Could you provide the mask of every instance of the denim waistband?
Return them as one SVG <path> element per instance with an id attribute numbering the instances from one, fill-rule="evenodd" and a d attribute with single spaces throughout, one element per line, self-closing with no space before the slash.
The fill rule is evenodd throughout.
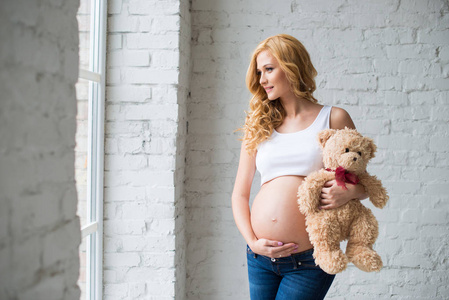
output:
<path id="1" fill-rule="evenodd" d="M 286 257 L 276 258 L 271 258 L 267 256 L 257 254 L 252 251 L 248 245 L 247 246 L 247 251 L 253 255 L 255 257 L 260 257 L 269 260 L 274 263 L 281 263 L 279 264 L 286 263 L 298 262 L 306 258 L 310 258 L 313 253 L 314 249 L 314 248 L 309 249 L 298 253 L 295 253 L 291 255 Z"/>

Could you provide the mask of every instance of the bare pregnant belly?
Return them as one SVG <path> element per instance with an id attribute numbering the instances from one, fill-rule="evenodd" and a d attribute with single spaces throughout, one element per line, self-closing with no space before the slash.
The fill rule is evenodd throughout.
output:
<path id="1" fill-rule="evenodd" d="M 308 235 L 305 229 L 305 217 L 299 212 L 297 201 L 297 191 L 304 178 L 300 176 L 283 176 L 274 179 L 264 184 L 255 198 L 251 210 L 251 223 L 254 232 L 259 239 L 264 238 L 287 243 L 291 242 L 299 245 L 298 252 L 312 248 Z"/>

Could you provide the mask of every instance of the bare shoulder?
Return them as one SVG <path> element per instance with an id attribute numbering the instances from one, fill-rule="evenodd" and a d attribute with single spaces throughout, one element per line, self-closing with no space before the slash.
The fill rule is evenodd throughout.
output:
<path id="1" fill-rule="evenodd" d="M 341 108 L 333 106 L 331 111 L 330 118 L 330 128 L 333 129 L 343 129 L 346 127 L 353 129 L 355 129 L 355 126 L 352 120 L 352 119 L 347 111 Z"/>

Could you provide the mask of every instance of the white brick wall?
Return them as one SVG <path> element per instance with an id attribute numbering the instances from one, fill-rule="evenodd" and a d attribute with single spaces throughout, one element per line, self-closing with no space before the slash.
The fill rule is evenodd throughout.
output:
<path id="1" fill-rule="evenodd" d="M 449 91 L 449 6 L 447 1 L 437 0 L 298 1 L 252 1 L 192 0 L 192 61 L 191 98 L 187 106 L 189 126 L 187 145 L 186 185 L 187 221 L 187 282 L 186 291 L 188 299 L 248 299 L 245 245 L 233 222 L 230 201 L 240 145 L 233 130 L 243 124 L 249 98 L 244 81 L 250 53 L 263 38 L 279 33 L 288 33 L 300 39 L 309 51 L 318 73 L 316 95 L 321 103 L 339 106 L 348 110 L 361 132 L 374 138 L 379 148 L 377 156 L 370 166 L 370 171 L 382 179 L 391 197 L 390 204 L 382 211 L 371 207 L 380 222 L 380 236 L 375 247 L 384 259 L 385 267 L 379 274 L 364 273 L 352 266 L 338 276 L 328 295 L 328 299 L 447 299 L 449 295 L 449 235 L 449 201 L 446 190 L 449 182 L 449 133 L 448 129 Z M 254 196 L 258 187 L 258 176 L 253 191 Z"/>
<path id="2" fill-rule="evenodd" d="M 448 243 L 448 131 L 449 57 L 448 2 L 443 0 L 289 1 L 184 0 L 180 1 L 109 0 L 104 227 L 104 299 L 248 299 L 244 243 L 233 222 L 230 201 L 240 145 L 233 130 L 242 125 L 249 98 L 244 79 L 250 53 L 259 41 L 271 35 L 283 32 L 294 35 L 305 44 L 319 73 L 317 97 L 321 103 L 341 106 L 350 112 L 359 130 L 375 139 L 380 151 L 369 170 L 380 177 L 389 190 L 391 202 L 384 211 L 373 209 L 380 222 L 381 232 L 376 248 L 384 258 L 386 267 L 378 274 L 365 274 L 352 266 L 337 278 L 328 299 L 444 299 L 449 296 Z M 76 15 L 79 1 L 68 1 L 58 4 L 45 0 L 27 2 L 6 0 L 0 3 L 0 138 L 0 299 L 78 299 L 80 292 L 76 284 L 78 273 L 79 220 L 76 216 L 76 194 L 74 178 L 74 153 L 76 104 L 74 87 L 77 77 L 78 45 Z M 257 177 L 254 186 L 253 197 L 259 185 Z"/>
<path id="3" fill-rule="evenodd" d="M 77 284 L 79 269 L 78 247 L 81 241 L 79 219 L 76 215 L 77 197 L 75 185 L 75 123 L 76 110 L 75 85 L 78 75 L 78 28 L 76 18 L 79 1 L 64 1 L 57 4 L 53 1 L 44 0 L 30 1 L 2 0 L 0 6 L 0 186 L 0 299 L 80 299 L 80 290 Z"/>
<path id="4" fill-rule="evenodd" d="M 105 201 L 104 212 L 104 291 L 105 299 L 184 299 L 186 270 L 185 257 L 185 198 L 184 185 L 187 119 L 186 101 L 188 97 L 190 66 L 190 13 L 188 0 L 178 1 L 110 0 L 108 11 L 108 33 L 106 113 Z"/>

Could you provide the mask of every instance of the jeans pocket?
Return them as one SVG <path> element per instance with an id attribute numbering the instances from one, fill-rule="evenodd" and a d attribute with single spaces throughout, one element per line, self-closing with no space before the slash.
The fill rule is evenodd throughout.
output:
<path id="1" fill-rule="evenodd" d="M 247 246 L 247 254 L 255 258 L 257 258 L 257 254 L 252 251 L 248 245 Z"/>

